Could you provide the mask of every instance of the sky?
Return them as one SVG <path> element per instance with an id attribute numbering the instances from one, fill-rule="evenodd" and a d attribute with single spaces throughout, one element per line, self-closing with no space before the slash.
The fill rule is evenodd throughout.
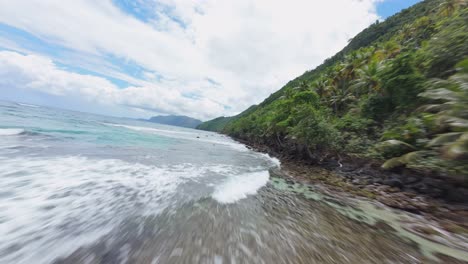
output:
<path id="1" fill-rule="evenodd" d="M 288 1 L 266 0 L 113 0 L 76 0 L 72 1 L 54 0 L 0 0 L 0 99 L 69 109 L 108 115 L 141 118 L 162 114 L 175 114 L 186 115 L 204 120 L 237 114 L 253 104 L 258 104 L 293 78 L 317 66 L 343 48 L 349 39 L 377 20 L 381 20 L 417 2 L 413 0 L 292 0 Z"/>

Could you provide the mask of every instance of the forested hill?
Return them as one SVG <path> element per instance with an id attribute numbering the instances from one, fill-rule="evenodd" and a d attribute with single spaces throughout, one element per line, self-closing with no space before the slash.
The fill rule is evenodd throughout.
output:
<path id="1" fill-rule="evenodd" d="M 383 167 L 388 169 L 405 166 L 415 170 L 432 173 L 438 173 L 455 177 L 468 175 L 468 11 L 466 0 L 427 0 L 406 9 L 381 23 L 377 22 L 354 37 L 344 49 L 315 69 L 307 72 L 291 81 L 260 104 L 252 107 L 235 117 L 223 117 L 201 124 L 198 128 L 222 132 L 254 144 L 260 144 L 316 163 L 328 156 L 356 156 L 382 160 Z"/>
<path id="2" fill-rule="evenodd" d="M 152 117 L 148 120 L 145 121 L 147 121 L 155 123 L 177 126 L 190 128 L 194 128 L 201 124 L 202 123 L 200 120 L 196 119 L 186 116 L 180 116 L 171 115 L 167 116 L 156 116 Z"/>

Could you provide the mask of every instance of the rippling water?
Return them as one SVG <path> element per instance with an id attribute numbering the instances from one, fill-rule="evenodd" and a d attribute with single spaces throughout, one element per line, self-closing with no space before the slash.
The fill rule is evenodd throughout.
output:
<path id="1" fill-rule="evenodd" d="M 213 133 L 153 124 L 134 120 L 107 117 L 22 104 L 0 102 L 0 263 L 420 263 L 437 262 L 440 252 L 459 259 L 467 258 L 465 251 L 448 247 L 417 237 L 401 228 L 399 221 L 407 216 L 363 202 L 328 197 L 312 187 L 286 182 L 277 176 L 281 174 L 279 161 L 264 154 L 254 152 L 224 136 Z"/>

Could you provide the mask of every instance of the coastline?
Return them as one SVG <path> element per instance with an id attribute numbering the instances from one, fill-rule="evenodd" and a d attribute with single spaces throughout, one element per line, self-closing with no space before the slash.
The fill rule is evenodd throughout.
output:
<path id="1" fill-rule="evenodd" d="M 265 153 L 281 161 L 281 176 L 287 180 L 317 186 L 326 192 L 344 197 L 363 198 L 382 204 L 391 208 L 408 212 L 422 217 L 437 224 L 437 228 L 457 236 L 464 236 L 468 241 L 468 188 L 459 186 L 454 183 L 447 183 L 438 178 L 418 174 L 411 171 L 405 171 L 398 173 L 381 170 L 378 164 L 369 160 L 359 159 L 352 160 L 345 158 L 338 161 L 331 161 L 320 164 L 312 164 L 284 153 L 278 152 L 265 145 L 255 144 L 236 138 L 232 138 L 257 152 Z M 427 229 L 419 232 L 430 234 L 435 230 Z"/>

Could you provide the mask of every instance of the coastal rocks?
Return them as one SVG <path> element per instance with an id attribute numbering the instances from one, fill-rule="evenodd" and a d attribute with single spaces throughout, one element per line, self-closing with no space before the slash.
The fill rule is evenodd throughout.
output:
<path id="1" fill-rule="evenodd" d="M 413 197 L 412 198 L 402 192 L 392 193 L 391 195 L 384 193 L 377 197 L 377 200 L 386 205 L 390 207 L 395 208 L 414 213 L 419 214 L 422 212 L 428 212 L 431 207 L 427 201 L 423 198 L 419 196 Z"/>
<path id="2" fill-rule="evenodd" d="M 460 188 L 455 188 L 451 191 L 447 193 L 447 198 L 449 201 L 453 201 L 464 202 L 464 203 L 468 202 L 468 189 L 459 187 Z"/>
<path id="3" fill-rule="evenodd" d="M 249 145 L 255 150 L 265 152 L 275 157 L 280 158 L 282 163 L 281 170 L 287 174 L 291 183 L 296 181 L 312 184 L 316 187 L 320 186 L 332 192 L 338 192 L 353 196 L 355 195 L 376 200 L 390 207 L 421 215 L 437 221 L 449 221 L 450 225 L 446 225 L 455 230 L 468 230 L 468 187 L 444 178 L 438 178 L 434 175 L 421 174 L 408 169 L 402 169 L 391 171 L 382 170 L 378 161 L 354 157 L 334 157 L 322 156 L 319 164 L 298 157 L 294 151 L 287 151 L 288 148 L 279 149 L 272 146 L 266 146 L 258 143 Z"/>
<path id="4" fill-rule="evenodd" d="M 397 230 L 390 225 L 384 221 L 383 220 L 379 220 L 374 224 L 374 228 L 380 230 L 387 232 L 394 232 Z"/>
<path id="5" fill-rule="evenodd" d="M 372 180 L 373 184 L 383 184 L 383 179 L 380 178 L 376 178 Z"/>
<path id="6" fill-rule="evenodd" d="M 392 187 L 401 188 L 399 189 L 403 188 L 404 185 L 403 185 L 402 181 L 398 180 L 400 179 L 393 178 L 389 178 L 391 179 L 387 179 L 382 182 L 382 183 L 391 187 Z"/>
<path id="7" fill-rule="evenodd" d="M 385 190 L 390 193 L 402 191 L 418 194 L 438 199 L 442 199 L 451 202 L 468 203 L 468 188 L 462 187 L 458 187 L 456 183 L 450 182 L 444 179 L 436 178 L 429 175 L 419 175 L 409 170 L 403 170 L 398 173 L 382 171 L 372 164 L 359 160 L 352 162 L 353 160 L 343 161 L 343 167 L 336 167 L 330 170 L 338 175 L 345 181 L 359 188 L 365 187 L 372 190 L 376 186 L 382 185 L 390 187 Z"/>
<path id="8" fill-rule="evenodd" d="M 420 178 L 412 176 L 407 176 L 409 177 L 403 177 L 403 182 L 405 185 L 408 184 L 413 184 L 420 181 Z"/>

